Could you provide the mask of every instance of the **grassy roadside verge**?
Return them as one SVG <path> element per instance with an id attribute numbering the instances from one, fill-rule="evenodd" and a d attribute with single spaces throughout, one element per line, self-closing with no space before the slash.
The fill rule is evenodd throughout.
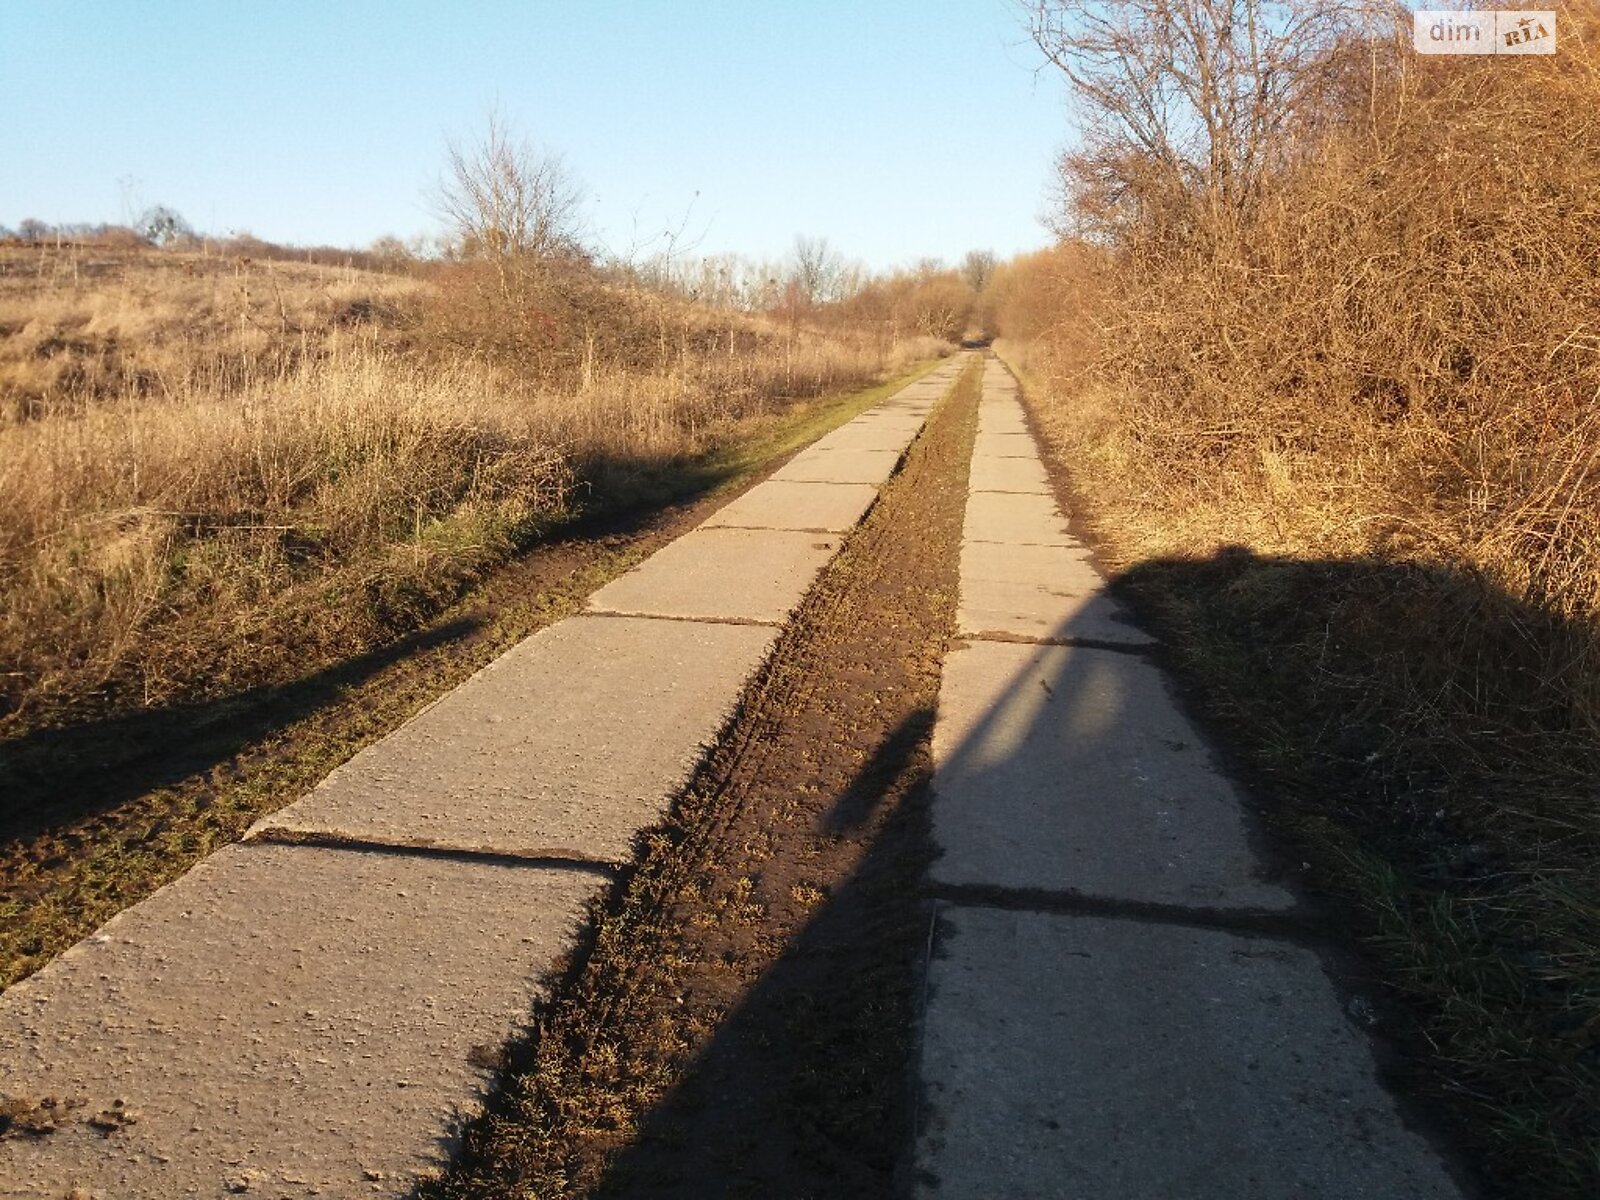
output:
<path id="1" fill-rule="evenodd" d="M 295 799 L 333 768 L 519 640 L 578 609 L 591 592 L 691 526 L 778 460 L 932 368 L 926 364 L 881 385 L 796 404 L 784 412 L 746 421 L 713 452 L 667 465 L 638 481 L 632 506 L 596 507 L 548 531 L 532 549 L 481 579 L 466 581 L 408 633 L 374 649 L 339 659 L 289 682 L 232 693 L 214 701 L 146 710 L 58 729 L 38 730 L 0 742 L 0 881 L 0 988 L 20 979 L 117 912 L 146 896 L 219 846 L 236 839 L 254 819 Z"/>
<path id="2" fill-rule="evenodd" d="M 1556 695 L 1543 663 L 1580 661 L 1595 632 L 1510 595 L 1470 569 L 1403 553 L 1324 553 L 1263 546 L 1249 535 L 1248 495 L 1230 496 L 1219 481 L 1204 502 L 1222 514 L 1238 507 L 1238 545 L 1198 544 L 1191 505 L 1157 494 L 1136 446 L 1111 453 L 1094 397 L 1051 395 L 1023 368 L 1024 396 L 1085 526 L 1117 573 L 1118 586 L 1164 636 L 1171 662 L 1252 774 L 1276 830 L 1309 867 L 1308 882 L 1344 912 L 1389 1003 L 1381 1012 L 1389 1034 L 1415 1052 L 1406 1086 L 1441 1101 L 1498 1196 L 1591 1198 L 1600 1188 L 1600 862 L 1593 807 L 1600 752 L 1592 731 Z"/>

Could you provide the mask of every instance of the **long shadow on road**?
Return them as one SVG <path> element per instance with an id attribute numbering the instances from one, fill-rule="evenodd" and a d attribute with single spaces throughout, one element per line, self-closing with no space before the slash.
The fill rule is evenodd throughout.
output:
<path id="1" fill-rule="evenodd" d="M 388 667 L 422 651 L 461 642 L 477 632 L 480 621 L 463 618 L 417 633 L 287 683 L 250 689 L 205 703 L 154 708 L 59 728 L 43 728 L 0 744 L 0 794 L 6 798 L 0 813 L 0 843 L 24 840 L 118 807 L 153 790 L 216 767 L 262 737 L 304 718 Z"/>
<path id="2" fill-rule="evenodd" d="M 1600 1094 L 1580 1055 L 1547 1079 L 1556 1043 L 1571 1044 L 1576 993 L 1546 969 L 1581 936 L 1585 910 L 1562 917 L 1523 865 L 1497 800 L 1526 767 L 1527 737 L 1557 739 L 1579 767 L 1596 748 L 1538 682 L 1546 651 L 1585 636 L 1488 590 L 1476 576 L 1372 561 L 1297 561 L 1226 551 L 1208 560 L 1138 565 L 1114 584 L 1162 621 L 1179 650 L 1153 652 L 1191 688 L 1171 696 L 1146 656 L 1098 647 L 978 644 L 998 663 L 990 701 L 941 751 L 941 781 L 1016 801 L 945 823 L 960 845 L 927 885 L 932 782 L 925 704 L 886 729 L 845 786 L 810 808 L 811 833 L 857 840 L 852 862 L 750 977 L 677 971 L 678 1003 L 704 1018 L 694 1029 L 656 1032 L 675 1046 L 672 1069 L 650 1075 L 641 1112 L 594 1123 L 552 1195 L 874 1197 L 940 1181 L 912 1178 L 917 1122 L 925 1142 L 947 1135 L 951 1096 L 914 1096 L 913 1071 L 929 922 L 939 925 L 933 975 L 956 993 L 970 985 L 942 957 L 954 947 L 1005 972 L 1013 962 L 1060 954 L 1054 969 L 1099 956 L 1104 974 L 1041 976 L 1040 1024 L 1078 1013 L 1043 1042 L 991 1011 L 985 1043 L 1003 1069 L 1070 1108 L 1163 1037 L 1167 1065 L 1188 1060 L 1206 1100 L 1195 1110 L 1135 1105 L 1137 1132 L 1106 1116 L 1100 1135 L 1147 1146 L 1150 1171 L 1179 1143 L 1194 1155 L 1177 1195 L 1214 1196 L 1254 1161 L 1292 1172 L 1317 1161 L 1365 1163 L 1418 1195 L 1473 1194 L 1467 1160 L 1489 1168 L 1500 1195 L 1587 1195 L 1592 1181 L 1545 1142 L 1474 1138 L 1496 1115 L 1530 1121 L 1569 1149 L 1589 1144 Z M 1369 1088 L 1348 1130 L 1338 1120 L 1277 1127 L 1258 1095 L 1349 1082 Z M 1198 946 L 1240 964 L 1241 978 L 1289 1006 L 1286 1019 L 1241 993 L 1227 1021 L 1185 1004 L 1217 982 L 1214 973 L 1189 975 L 1183 956 Z M 1473 719 L 1521 731 L 1521 741 L 1478 745 L 1466 763 L 1442 713 L 1421 720 L 1407 705 L 1448 685 L 1470 694 Z M 1066 1139 L 1048 1106 L 1009 1114 L 1017 1154 Z M 613 1076 L 628 1076 L 626 1032 L 597 1023 L 570 1051 L 581 1059 L 604 1045 Z M 755 903 L 804 876 L 758 855 L 740 864 Z M 1257 1078 L 1205 1073 L 1210 1046 L 1262 1049 Z M 1108 1061 L 1088 1053 L 1063 1077 L 1057 1037 L 1069 1029 L 1099 1030 Z M 656 928 L 671 959 L 718 945 L 675 924 L 697 910 L 690 904 Z M 1426 1049 L 1443 1034 L 1459 1047 L 1520 1045 L 1520 1058 L 1451 1059 Z M 1483 1027 L 1450 1026 L 1448 984 L 1460 989 L 1464 971 Z M 1118 966 L 1123 926 L 1149 933 L 1143 967 Z M 1444 940 L 1420 920 L 1444 903 L 1471 915 Z M 949 881 L 954 860 L 999 866 L 999 883 Z M 1315 902 L 1274 909 L 1252 887 L 1313 890 Z M 1054 778 L 1018 771 L 1041 747 L 1060 758 Z M 759 926 L 763 916 L 713 904 L 710 920 Z M 1336 1174 L 1296 1194 L 1333 1196 L 1348 1179 Z M 1456 956 L 1433 980 L 1417 969 L 1433 954 Z M 1184 713 L 1230 743 L 1216 754 Z M 820 755 L 842 747 L 825 726 L 814 728 Z M 1222 762 L 1251 784 L 1244 792 L 1213 769 Z M 1368 876 L 1381 861 L 1390 891 L 1376 893 Z M 1163 758 L 1199 762 L 1199 774 L 1164 767 Z M 1102 1016 L 1107 995 L 1127 996 L 1109 1022 Z M 1313 1050 L 1314 1069 L 1301 1080 L 1298 1054 Z M 1367 683 L 1379 661 L 1392 688 Z M 1125 793 L 1103 791 L 1123 771 Z M 1352 932 L 1376 939 L 1358 952 Z"/>

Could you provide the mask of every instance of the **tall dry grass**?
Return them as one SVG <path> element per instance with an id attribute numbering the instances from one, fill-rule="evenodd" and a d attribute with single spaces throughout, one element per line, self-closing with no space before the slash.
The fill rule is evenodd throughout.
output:
<path id="1" fill-rule="evenodd" d="M 590 279 L 570 311 L 470 314 L 450 286 L 312 266 L 209 265 L 150 254 L 98 274 L 38 256 L 33 275 L 0 276 L 0 389 L 10 400 L 0 440 L 0 734 L 142 706 L 214 697 L 297 676 L 413 628 L 541 531 L 586 505 L 625 503 L 640 478 L 660 479 L 798 400 L 862 383 L 938 350 L 930 341 L 906 343 L 888 357 L 867 341 L 608 295 Z M 563 352 L 520 340 L 519 322 L 553 332 Z"/>
<path id="2" fill-rule="evenodd" d="M 397 316 L 420 297 L 422 285 L 414 279 L 365 271 L 242 258 L 165 253 L 69 243 L 59 249 L 48 245 L 0 247 L 0 423 L 79 408 L 100 398 L 127 395 L 178 396 L 230 387 L 308 358 L 373 341 L 391 331 Z"/>
<path id="3" fill-rule="evenodd" d="M 1291 812 L 1287 820 L 1322 852 L 1328 878 L 1360 895 L 1394 984 L 1418 1004 L 1443 1089 L 1471 1113 L 1506 1194 L 1592 1196 L 1600 1185 L 1600 592 L 1600 17 L 1590 5 L 1561 8 L 1559 53 L 1552 58 L 1420 60 L 1391 45 L 1364 47 L 1324 62 L 1327 102 L 1233 237 L 1072 248 L 1014 267 L 1009 352 L 1048 397 L 1040 412 L 1129 576 L 1183 631 L 1180 652 L 1213 684 Z"/>

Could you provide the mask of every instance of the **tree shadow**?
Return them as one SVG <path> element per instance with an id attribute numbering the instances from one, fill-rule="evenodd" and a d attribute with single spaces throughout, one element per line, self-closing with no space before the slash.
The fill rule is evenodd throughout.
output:
<path id="1" fill-rule="evenodd" d="M 114 810 L 148 793 L 221 766 L 253 744 L 317 712 L 351 689 L 418 653 L 473 642 L 490 623 L 496 603 L 491 594 L 472 597 L 482 608 L 444 619 L 290 682 L 259 685 L 203 702 L 157 706 L 38 729 L 0 741 L 0 845 L 21 842 Z M 537 531 L 500 575 L 513 586 L 524 584 L 527 571 L 537 576 L 545 561 L 643 536 L 682 520 L 707 493 L 737 475 L 742 468 L 707 457 L 595 465 L 606 481 L 619 483 L 615 490 L 587 483 L 575 517 Z M 627 473 L 633 482 L 626 487 L 603 472 Z"/>
<path id="2" fill-rule="evenodd" d="M 1594 879 L 1593 821 L 1554 793 L 1531 805 L 1525 792 L 1536 757 L 1541 779 L 1591 780 L 1600 755 L 1585 709 L 1551 690 L 1551 670 L 1594 642 L 1596 632 L 1511 597 L 1471 572 L 1381 561 L 1263 558 L 1232 547 L 1206 559 L 1146 561 L 1119 575 L 1108 589 L 1164 635 L 1164 643 L 1138 652 L 1106 644 L 1104 618 L 1057 630 L 1059 645 L 958 642 L 946 660 L 946 684 L 962 673 L 986 699 L 980 712 L 942 715 L 937 784 L 922 762 L 933 713 L 918 710 L 892 729 L 817 823 L 831 833 L 871 831 L 861 860 L 722 1019 L 680 1079 L 610 1158 L 599 1196 L 877 1196 L 912 1189 L 914 1124 L 944 1119 L 915 1098 L 914 1070 L 925 947 L 940 903 L 1122 920 L 1257 939 L 1314 955 L 1343 1015 L 1323 1030 L 1333 1046 L 1352 1038 L 1348 1071 L 1371 1073 L 1469 1196 L 1486 1159 L 1494 1181 L 1525 1180 L 1506 1194 L 1564 1194 L 1543 1139 L 1592 1146 L 1600 1105 L 1595 1073 L 1571 1056 L 1551 1077 L 1536 1077 L 1573 1044 L 1575 992 L 1550 967 L 1577 947 L 1592 910 L 1562 916 L 1522 868 L 1556 854 Z M 1230 1141 L 1229 1113 L 1250 1121 L 1264 1080 L 1236 1077 L 1213 1089 L 1203 1106 L 1197 1172 L 1276 1151 L 1268 1142 Z M 1475 922 L 1445 937 L 1412 922 L 1410 956 L 1374 912 L 1391 903 L 1420 916 L 1445 901 L 1470 906 Z M 885 780 L 918 774 L 899 809 L 873 828 Z M 949 812 L 945 789 L 1010 797 L 987 811 Z M 1126 1021 L 1155 1020 L 1161 997 L 1130 997 Z M 1597 1037 L 1600 1015 L 1590 1003 L 1576 1022 L 1577 1036 Z M 1485 1053 L 1463 1061 L 1439 1053 L 1438 1038 Z M 1552 842 L 1551 829 L 1586 820 L 1584 837 Z M 1457 1014 L 1469 994 L 1483 1028 L 1470 1029 Z M 1189 1036 L 1227 1038 L 1201 1014 Z M 1433 978 L 1416 969 L 1429 954 L 1446 956 Z M 1537 1132 L 1520 1143 L 1505 1134 L 1513 1121 Z M 1529 823 L 1506 816 L 1514 801 L 1533 813 Z"/>
<path id="3" fill-rule="evenodd" d="M 928 862 L 926 737 L 934 713 L 919 707 L 897 722 L 815 822 L 816 831 L 840 838 L 872 830 L 854 870 L 834 884 L 779 956 L 725 1017 L 672 1092 L 644 1117 L 633 1140 L 610 1160 L 598 1196 L 882 1196 L 900 1168 L 906 1117 L 904 1064 L 912 1031 L 920 949 L 926 934 L 926 909 L 919 887 Z M 891 787 L 902 793 L 892 810 L 881 807 Z"/>
<path id="4" fill-rule="evenodd" d="M 483 623 L 478 617 L 462 617 L 401 638 L 288 683 L 260 686 L 202 703 L 159 707 L 55 728 L 38 729 L 0 744 L 0 844 L 26 840 L 113 810 L 149 792 L 223 765 L 251 744 L 310 715 L 338 699 L 341 694 L 414 654 L 472 639 Z"/>

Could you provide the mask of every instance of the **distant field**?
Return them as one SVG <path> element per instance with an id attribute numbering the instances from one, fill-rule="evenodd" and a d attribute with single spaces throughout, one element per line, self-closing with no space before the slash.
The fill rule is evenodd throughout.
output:
<path id="1" fill-rule="evenodd" d="M 349 654 L 415 627 L 476 577 L 578 506 L 619 503 L 736 434 L 742 422 L 798 399 L 870 380 L 937 347 L 930 338 L 883 345 L 612 286 L 585 273 L 545 280 L 514 309 L 485 303 L 470 271 L 419 278 L 307 264 L 144 251 L 14 246 L 0 251 L 0 734 L 258 685 Z"/>

